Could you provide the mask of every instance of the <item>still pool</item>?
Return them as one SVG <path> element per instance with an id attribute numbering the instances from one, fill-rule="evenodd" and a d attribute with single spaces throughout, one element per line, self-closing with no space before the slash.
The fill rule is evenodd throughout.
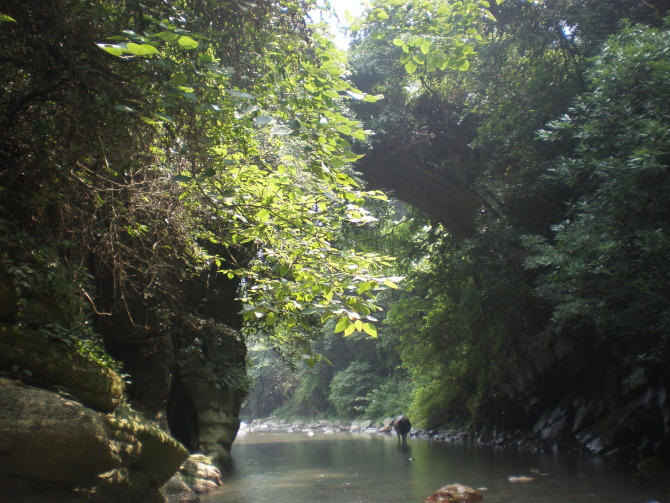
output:
<path id="1" fill-rule="evenodd" d="M 337 433 L 333 434 L 277 431 L 258 431 L 239 435 L 233 447 L 234 469 L 226 478 L 222 490 L 201 497 L 202 503 L 374 503 L 418 503 L 445 484 L 460 483 L 482 491 L 485 502 L 541 503 L 602 502 L 641 503 L 655 502 L 670 503 L 670 470 L 646 475 L 638 473 L 633 466 L 610 458 L 559 453 L 549 454 L 535 454 L 511 448 L 498 448 L 467 443 L 451 443 L 411 438 L 403 448 L 391 435 L 359 433 Z M 531 476 L 532 482 L 510 482 L 510 477 Z"/>

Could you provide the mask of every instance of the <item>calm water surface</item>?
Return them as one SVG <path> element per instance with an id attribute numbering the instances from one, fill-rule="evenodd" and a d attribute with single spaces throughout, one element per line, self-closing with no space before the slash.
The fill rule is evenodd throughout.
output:
<path id="1" fill-rule="evenodd" d="M 651 502 L 670 503 L 670 474 L 667 470 L 653 477 L 644 477 L 636 473 L 633 468 L 606 458 L 560 454 L 535 454 L 507 449 L 415 439 L 409 439 L 404 450 L 391 435 L 338 433 L 334 434 L 293 432 L 256 431 L 239 435 L 233 447 L 234 469 L 221 491 L 201 498 L 205 503 L 372 503 L 417 503 L 445 484 L 460 483 L 482 490 L 485 502 L 546 503 L 612 502 L 643 503 Z M 510 483 L 509 476 L 532 476 L 534 481 L 525 483 Z"/>

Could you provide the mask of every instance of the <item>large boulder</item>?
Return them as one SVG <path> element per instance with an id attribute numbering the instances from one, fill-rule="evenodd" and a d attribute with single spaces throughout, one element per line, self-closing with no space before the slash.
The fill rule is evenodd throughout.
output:
<path id="1" fill-rule="evenodd" d="M 197 503 L 200 499 L 198 495 L 187 483 L 181 473 L 177 473 L 160 489 L 161 493 L 164 497 L 167 503 Z"/>
<path id="2" fill-rule="evenodd" d="M 222 475 L 219 469 L 215 466 L 212 458 L 198 453 L 190 456 L 180 469 L 180 473 L 183 474 L 185 480 L 196 493 L 205 493 L 213 491 L 222 486 Z"/>
<path id="3" fill-rule="evenodd" d="M 443 487 L 432 495 L 424 499 L 424 503 L 470 503 L 483 500 L 483 496 L 478 492 L 470 487 L 459 484 L 451 484 Z"/>
<path id="4" fill-rule="evenodd" d="M 199 453 L 191 455 L 183 464 L 178 473 L 173 476 L 161 489 L 161 493 L 165 496 L 167 503 L 190 503 L 199 501 L 199 494 L 214 491 L 222 486 L 222 475 L 220 470 L 215 466 L 212 458 Z"/>
<path id="5" fill-rule="evenodd" d="M 0 378 L 0 401 L 3 405 L 0 409 L 0 444 L 2 448 L 0 459 L 0 473 L 16 477 L 67 485 L 92 486 L 100 474 L 121 466 L 123 458 L 130 459 L 137 454 L 139 447 L 131 442 L 112 441 L 104 416 L 78 402 L 68 399 L 49 391 L 21 384 L 10 379 Z"/>
<path id="6" fill-rule="evenodd" d="M 105 412 L 113 411 L 123 399 L 124 389 L 123 380 L 116 372 L 93 361 L 74 351 L 67 345 L 48 338 L 21 325 L 0 323 L 0 369 L 10 370 L 14 368 L 28 372 L 34 382 L 50 389 L 61 389 L 92 408 Z"/>
<path id="7" fill-rule="evenodd" d="M 37 500 L 40 487 L 51 495 L 87 493 L 92 500 L 103 503 L 119 501 L 139 502 L 163 501 L 157 489 L 169 480 L 188 456 L 186 449 L 160 429 L 126 407 L 120 407 L 112 414 L 102 413 L 51 391 L 19 383 L 11 379 L 0 378 L 0 403 L 4 404 L 0 411 L 0 444 L 2 448 L 0 459 L 0 481 L 12 480 L 11 487 L 3 488 L 5 496 L 16 502 Z"/>

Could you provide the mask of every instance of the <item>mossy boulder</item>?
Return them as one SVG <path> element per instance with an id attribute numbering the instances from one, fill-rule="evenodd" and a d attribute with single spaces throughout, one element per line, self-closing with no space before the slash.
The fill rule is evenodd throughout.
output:
<path id="1" fill-rule="evenodd" d="M 103 503 L 115 501 L 134 502 L 163 501 L 158 489 L 169 480 L 188 456 L 187 450 L 163 431 L 126 407 L 119 407 L 114 413 L 106 414 L 92 409 L 75 400 L 68 399 L 53 392 L 19 383 L 11 379 L 0 378 L 0 403 L 6 404 L 0 409 L 0 443 L 3 453 L 0 457 L 0 477 L 26 481 L 26 487 L 47 487 L 50 493 L 84 492 L 88 493 L 91 499 Z M 27 501 L 24 489 L 19 488 L 16 496 L 15 501 Z"/>
<path id="2" fill-rule="evenodd" d="M 28 372 L 36 384 L 52 389 L 61 388 L 84 404 L 99 411 L 108 412 L 113 411 L 123 399 L 123 380 L 116 372 L 78 353 L 63 343 L 48 338 L 30 329 L 20 325 L 0 323 L 0 369 L 8 371 L 19 370 Z"/>

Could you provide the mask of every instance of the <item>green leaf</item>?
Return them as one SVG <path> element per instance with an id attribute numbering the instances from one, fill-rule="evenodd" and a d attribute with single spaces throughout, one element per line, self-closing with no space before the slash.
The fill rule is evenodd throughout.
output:
<path id="1" fill-rule="evenodd" d="M 178 72 L 173 74 L 170 78 L 170 82 L 171 82 L 178 86 L 183 86 L 188 83 L 188 79 L 184 73 Z"/>
<path id="2" fill-rule="evenodd" d="M 350 323 L 345 330 L 343 335 L 346 337 L 352 334 L 356 331 L 356 328 L 354 324 L 352 323 Z"/>
<path id="3" fill-rule="evenodd" d="M 112 44 L 108 44 L 98 43 L 97 46 L 108 53 L 113 55 L 114 56 L 121 56 L 126 52 L 125 49 L 118 45 Z"/>
<path id="4" fill-rule="evenodd" d="M 371 95 L 366 95 L 363 99 L 362 101 L 367 102 L 375 102 L 380 100 L 384 98 L 384 95 L 382 94 L 378 94 L 373 96 Z"/>
<path id="5" fill-rule="evenodd" d="M 139 118 L 144 122 L 150 125 L 159 125 L 163 123 L 162 121 L 157 121 L 148 117 L 142 116 Z"/>
<path id="6" fill-rule="evenodd" d="M 149 44 L 138 44 L 130 42 L 126 47 L 129 52 L 135 55 L 140 56 L 147 56 L 156 54 L 160 53 L 157 48 Z"/>
<path id="7" fill-rule="evenodd" d="M 379 20 L 387 20 L 389 17 L 388 13 L 384 10 L 380 8 L 373 10 L 373 15 Z"/>
<path id="8" fill-rule="evenodd" d="M 424 40 L 420 47 L 421 52 L 425 55 L 429 53 L 431 47 L 431 43 L 429 41 L 425 40 Z"/>
<path id="9" fill-rule="evenodd" d="M 349 319 L 345 316 L 340 318 L 335 328 L 334 333 L 338 333 L 343 331 L 348 327 L 349 323 Z"/>
<path id="10" fill-rule="evenodd" d="M 173 124 L 174 120 L 171 116 L 165 114 L 159 113 L 155 113 L 154 115 L 162 120 Z"/>
<path id="11" fill-rule="evenodd" d="M 387 279 L 383 281 L 383 284 L 388 287 L 394 289 L 398 289 L 398 287 L 395 282 L 392 281 Z"/>
<path id="12" fill-rule="evenodd" d="M 176 175 L 172 177 L 172 180 L 181 183 L 187 183 L 192 181 L 193 177 L 185 175 Z"/>
<path id="13" fill-rule="evenodd" d="M 409 74 L 413 74 L 417 70 L 418 66 L 412 59 L 405 64 L 405 69 Z"/>
<path id="14" fill-rule="evenodd" d="M 185 49 L 195 49 L 198 47 L 199 43 L 191 37 L 187 36 L 183 35 L 185 36 L 180 36 L 177 41 L 180 46 Z"/>
<path id="15" fill-rule="evenodd" d="M 378 334 L 377 331 L 376 327 L 370 323 L 363 323 L 362 327 L 364 332 L 373 337 L 376 338 Z"/>
<path id="16" fill-rule="evenodd" d="M 470 66 L 470 63 L 466 58 L 457 69 L 461 71 L 466 71 L 468 70 Z"/>
<path id="17" fill-rule="evenodd" d="M 154 35 L 157 37 L 167 42 L 173 42 L 179 39 L 179 35 L 173 32 L 161 32 Z"/>
<path id="18" fill-rule="evenodd" d="M 137 110 L 129 106 L 125 105 L 115 105 L 114 108 L 116 110 L 129 113 L 135 113 L 138 111 Z"/>
<path id="19" fill-rule="evenodd" d="M 272 135 L 286 135 L 290 134 L 294 131 L 288 127 L 284 125 L 276 125 L 270 130 L 269 134 Z"/>
<path id="20" fill-rule="evenodd" d="M 0 22 L 16 22 L 16 20 L 7 15 L 3 14 L 0 13 Z"/>
<path id="21" fill-rule="evenodd" d="M 442 71 L 446 69 L 448 65 L 448 60 L 440 55 L 437 55 L 433 61 L 432 62 L 433 66 Z"/>
<path id="22" fill-rule="evenodd" d="M 238 98 L 248 99 L 255 100 L 254 96 L 248 93 L 243 92 L 234 90 L 227 90 L 226 92 L 232 96 Z"/>

